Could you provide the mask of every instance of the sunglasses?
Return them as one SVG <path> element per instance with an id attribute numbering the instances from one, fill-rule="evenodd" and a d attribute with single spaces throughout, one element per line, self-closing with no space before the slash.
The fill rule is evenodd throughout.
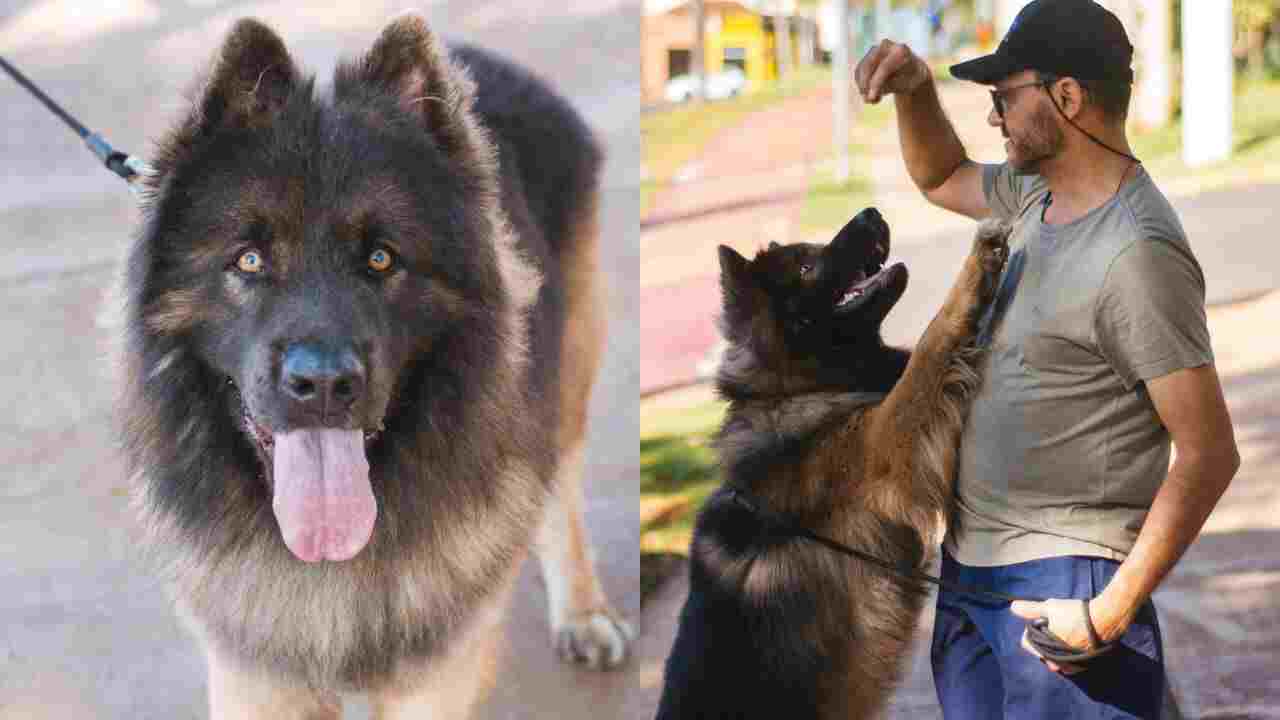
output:
<path id="1" fill-rule="evenodd" d="M 1043 81 L 1033 82 L 997 90 L 990 91 L 994 107 L 998 117 L 1003 120 L 1005 115 L 1006 108 L 1007 96 L 1014 91 L 1025 88 L 1041 86 L 1046 88 L 1050 86 L 1050 83 Z"/>

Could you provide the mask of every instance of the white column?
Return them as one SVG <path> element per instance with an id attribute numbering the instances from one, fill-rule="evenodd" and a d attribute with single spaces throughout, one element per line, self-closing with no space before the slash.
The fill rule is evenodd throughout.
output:
<path id="1" fill-rule="evenodd" d="M 1191 2 L 1182 2 L 1182 44 L 1183 50 L 1182 73 L 1183 159 L 1190 166 L 1199 166 L 1227 158 L 1231 153 L 1232 129 L 1233 72 L 1231 48 L 1232 32 L 1232 9 L 1230 0 L 1198 0 Z"/>
<path id="2" fill-rule="evenodd" d="M 1135 64 L 1138 74 L 1134 100 L 1134 119 L 1141 128 L 1148 129 L 1162 127 L 1169 121 L 1172 97 L 1172 80 L 1171 61 L 1172 49 L 1171 0 L 1141 0 L 1141 20 L 1134 43 L 1137 47 L 1137 56 Z"/>
<path id="3" fill-rule="evenodd" d="M 835 17 L 836 37 L 832 55 L 833 75 L 833 103 L 834 123 L 833 140 L 836 159 L 835 180 L 840 183 L 846 182 L 851 174 L 848 153 L 850 122 L 851 83 L 849 17 L 848 0 L 835 0 Z"/>

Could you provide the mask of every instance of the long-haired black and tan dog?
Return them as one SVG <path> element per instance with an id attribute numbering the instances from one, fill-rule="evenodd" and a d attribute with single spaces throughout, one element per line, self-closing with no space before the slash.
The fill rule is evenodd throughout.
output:
<path id="1" fill-rule="evenodd" d="M 601 156 L 585 124 L 563 99 L 523 70 L 478 49 L 444 49 L 418 16 L 402 16 L 387 27 L 365 57 L 338 67 L 331 91 L 320 92 L 299 72 L 279 36 L 257 21 L 241 20 L 230 33 L 188 115 L 161 143 L 145 205 L 146 222 L 126 262 L 122 358 L 124 439 L 151 545 L 169 573 L 179 610 L 209 653 L 211 710 L 214 718 L 329 718 L 339 713 L 338 691 L 368 691 L 379 718 L 462 717 L 490 682 L 503 611 L 521 560 L 536 546 L 547 577 L 552 629 L 562 656 L 604 668 L 621 662 L 633 632 L 611 610 L 593 571 L 582 523 L 579 480 L 587 400 L 597 366 L 602 330 L 596 281 L 596 196 Z"/>
<path id="2" fill-rule="evenodd" d="M 797 536 L 771 517 L 807 529 L 890 562 L 924 568 L 940 521 L 947 518 L 955 453 L 970 391 L 976 386 L 974 335 L 979 316 L 990 301 L 1007 252 L 1005 228 L 984 224 L 944 305 L 913 352 L 888 347 L 881 341 L 881 322 L 906 289 L 907 273 L 902 263 L 884 267 L 890 248 L 889 227 L 873 208 L 858 214 L 829 245 L 773 245 L 749 261 L 725 246 L 720 249 L 724 333 L 730 345 L 718 373 L 718 390 L 730 403 L 718 440 L 725 482 L 701 511 L 692 540 L 690 589 L 666 671 L 659 720 L 775 718 L 868 718 L 879 712 L 897 680 L 926 592 L 915 583 Z"/>

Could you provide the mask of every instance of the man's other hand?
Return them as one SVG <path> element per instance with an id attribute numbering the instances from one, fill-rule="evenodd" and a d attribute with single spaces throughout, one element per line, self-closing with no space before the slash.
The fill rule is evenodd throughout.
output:
<path id="1" fill-rule="evenodd" d="M 1051 599 L 1043 602 L 1019 601 L 1013 602 L 1010 609 L 1013 614 L 1029 621 L 1043 618 L 1048 620 L 1048 631 L 1069 646 L 1080 651 L 1094 650 L 1084 616 L 1084 612 L 1091 612 L 1090 608 L 1082 612 L 1080 599 Z M 1039 658 L 1049 670 L 1064 675 L 1072 675 L 1082 671 L 1085 667 L 1077 665 L 1056 663 L 1044 657 L 1030 642 L 1025 629 L 1021 639 L 1021 648 Z M 1109 642 L 1107 638 L 1099 638 L 1103 642 Z M 1124 621 L 1125 628 L 1131 619 Z"/>
<path id="2" fill-rule="evenodd" d="M 883 96 L 896 93 L 905 95 L 911 93 L 921 86 L 930 76 L 930 71 L 926 63 L 904 44 L 885 39 L 879 45 L 873 46 L 857 65 L 854 76 L 860 94 L 865 101 L 874 104 L 878 103 Z"/>

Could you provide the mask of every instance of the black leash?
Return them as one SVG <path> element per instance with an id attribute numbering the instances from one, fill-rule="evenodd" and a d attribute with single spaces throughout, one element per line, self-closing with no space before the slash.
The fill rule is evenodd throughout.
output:
<path id="1" fill-rule="evenodd" d="M 134 186 L 134 182 L 141 176 L 149 173 L 149 169 L 144 162 L 122 152 L 115 150 L 101 135 L 92 132 L 72 116 L 4 58 L 0 56 L 0 66 L 75 132 L 107 168 Z"/>
<path id="2" fill-rule="evenodd" d="M 746 492 L 727 486 L 726 491 L 731 500 L 760 519 L 772 529 L 809 540 L 841 554 L 855 558 L 910 579 L 931 583 L 954 593 L 983 601 L 1007 604 L 1019 600 L 1045 602 L 1045 598 L 1017 597 L 986 589 L 953 582 L 925 573 L 912 566 L 896 564 L 818 534 L 807 528 L 796 524 L 785 517 L 762 508 Z M 1065 644 L 1062 640 L 1048 631 L 1048 618 L 1041 618 L 1031 621 L 1028 626 L 1028 640 L 1046 659 L 1061 664 L 1080 664 L 1110 652 L 1117 643 L 1102 643 L 1089 617 L 1087 601 L 1082 600 L 1083 614 L 1093 649 L 1083 651 Z"/>

